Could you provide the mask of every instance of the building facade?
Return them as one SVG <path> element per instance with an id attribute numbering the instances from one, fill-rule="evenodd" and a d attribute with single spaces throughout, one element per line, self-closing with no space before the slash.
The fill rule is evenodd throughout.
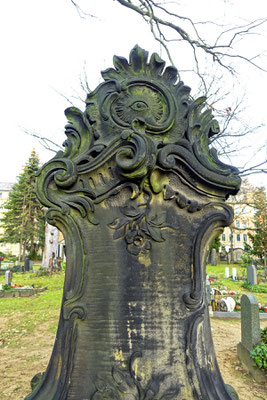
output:
<path id="1" fill-rule="evenodd" d="M 237 196 L 231 197 L 228 203 L 234 210 L 234 220 L 231 226 L 224 229 L 223 234 L 220 235 L 221 248 L 228 253 L 232 248 L 236 256 L 235 259 L 240 260 L 247 245 L 252 246 L 252 242 L 249 236 L 249 233 L 253 234 L 255 228 L 254 223 L 254 217 L 255 211 L 253 197 L 253 187 L 246 182 L 242 186 L 240 192 Z"/>

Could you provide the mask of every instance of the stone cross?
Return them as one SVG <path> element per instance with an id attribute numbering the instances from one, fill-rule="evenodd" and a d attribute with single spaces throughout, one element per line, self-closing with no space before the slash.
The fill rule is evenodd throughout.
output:
<path id="1" fill-rule="evenodd" d="M 10 285 L 12 281 L 12 271 L 8 270 L 5 272 L 5 283 L 6 285 Z"/>
<path id="2" fill-rule="evenodd" d="M 137 46 L 131 51 L 129 60 L 114 56 L 114 68 L 107 69 L 102 74 L 104 81 L 87 96 L 85 112 L 73 107 L 66 110 L 67 120 L 65 149 L 44 165 L 37 179 L 37 191 L 39 199 L 48 209 L 46 216 L 48 222 L 62 231 L 66 242 L 66 272 L 62 306 L 57 336 L 49 365 L 40 382 L 26 400 L 62 399 L 67 400 L 86 399 L 90 400 L 105 399 L 232 400 L 220 374 L 212 341 L 205 289 L 206 262 L 212 238 L 233 222 L 232 210 L 225 202 L 229 195 L 237 193 L 240 185 L 239 173 L 234 167 L 223 164 L 209 145 L 211 137 L 219 132 L 219 127 L 203 97 L 193 100 L 190 94 L 190 88 L 178 80 L 177 70 L 173 67 L 165 67 L 165 62 L 155 53 L 149 58 L 146 51 Z"/>
<path id="3" fill-rule="evenodd" d="M 247 282 L 252 285 L 258 284 L 257 283 L 257 270 L 256 268 L 253 264 L 247 267 Z"/>

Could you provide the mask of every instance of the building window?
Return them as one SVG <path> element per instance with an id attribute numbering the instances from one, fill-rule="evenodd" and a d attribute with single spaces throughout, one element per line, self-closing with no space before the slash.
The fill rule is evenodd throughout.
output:
<path id="1" fill-rule="evenodd" d="M 222 237 L 222 241 L 226 241 L 226 235 L 224 234 L 222 234 L 221 239 Z"/>
<path id="2" fill-rule="evenodd" d="M 245 221 L 243 224 L 243 229 L 246 229 L 247 227 L 247 223 Z"/>
<path id="3" fill-rule="evenodd" d="M 236 220 L 236 227 L 239 228 L 240 228 L 240 221 L 238 220 Z"/>
<path id="4" fill-rule="evenodd" d="M 243 234 L 243 241 L 246 242 L 248 241 L 248 238 L 247 234 Z"/>
<path id="5" fill-rule="evenodd" d="M 240 234 L 237 234 L 236 237 L 238 242 L 240 242 L 241 241 Z"/>

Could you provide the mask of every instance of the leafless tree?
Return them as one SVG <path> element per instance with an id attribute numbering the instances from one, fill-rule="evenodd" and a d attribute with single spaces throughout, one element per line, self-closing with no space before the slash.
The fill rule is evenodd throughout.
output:
<path id="1" fill-rule="evenodd" d="M 184 14 L 181 2 L 164 0 L 160 1 L 150 0 L 113 0 L 131 12 L 139 15 L 146 23 L 156 41 L 160 43 L 161 48 L 165 50 L 170 62 L 174 65 L 172 54 L 181 45 L 186 46 L 191 49 L 192 61 L 192 69 L 178 71 L 183 75 L 187 72 L 193 72 L 198 78 L 200 85 L 193 97 L 204 94 L 207 98 L 207 107 L 211 108 L 221 127 L 220 133 L 210 138 L 210 144 L 217 149 L 219 155 L 231 159 L 242 150 L 249 146 L 247 139 L 257 131 L 264 128 L 262 124 L 253 125 L 244 117 L 245 111 L 244 94 L 236 99 L 227 87 L 225 73 L 235 76 L 237 72 L 237 61 L 242 61 L 260 70 L 265 71 L 261 63 L 261 58 L 258 52 L 249 57 L 235 48 L 250 35 L 258 35 L 262 26 L 267 22 L 267 18 L 261 18 L 238 25 L 230 24 L 225 25 L 211 20 L 196 21 Z M 86 95 L 90 90 L 85 66 L 84 64 L 83 73 L 79 78 L 78 90 L 73 88 L 71 95 L 58 92 L 71 106 L 83 104 Z M 240 166 L 241 175 L 249 175 L 253 173 L 267 172 L 267 155 L 264 160 L 251 165 L 250 160 Z M 81 7 L 80 0 L 70 0 L 81 18 L 100 18 L 91 11 L 93 2 L 84 0 Z M 23 129 L 26 133 L 31 135 L 41 142 L 47 149 L 58 151 L 61 147 L 49 139 L 29 130 Z M 251 156 L 251 159 L 255 158 L 265 144 L 261 143 Z M 207 36 L 210 29 L 213 35 Z M 207 70 L 207 65 L 212 66 Z M 86 4 L 87 10 L 83 9 Z"/>
<path id="2" fill-rule="evenodd" d="M 179 73 L 183 75 L 187 72 L 195 73 L 199 79 L 200 85 L 198 92 L 207 97 L 207 106 L 211 108 L 221 127 L 220 133 L 211 138 L 211 145 L 217 149 L 218 154 L 231 158 L 249 145 L 243 140 L 263 128 L 263 124 L 251 125 L 244 117 L 244 96 L 240 96 L 235 100 L 233 94 L 222 89 L 225 85 L 225 71 L 232 76 L 237 76 L 238 68 L 238 62 L 246 63 L 259 70 L 267 72 L 262 63 L 263 54 L 256 51 L 253 55 L 248 56 L 246 49 L 240 52 L 240 43 L 252 35 L 259 35 L 262 27 L 267 22 L 267 18 L 264 17 L 239 24 L 230 23 L 224 24 L 209 20 L 199 21 L 194 20 L 183 12 L 183 6 L 181 2 L 164 0 L 159 1 L 151 0 L 113 0 L 131 12 L 139 15 L 146 23 L 155 39 L 165 51 L 171 64 L 174 65 L 173 52 L 177 52 L 177 46 L 185 46 L 191 51 L 192 61 L 192 69 L 188 70 L 179 69 Z M 262 162 L 247 166 L 248 162 L 241 166 L 241 174 L 246 175 L 257 173 L 267 172 L 267 155 Z M 93 2 L 84 1 L 82 5 L 88 8 L 89 12 L 84 10 L 79 4 L 79 0 L 71 1 L 81 17 L 87 18 Z M 253 153 L 253 157 L 257 156 L 264 146 L 262 142 Z M 216 70 L 215 74 L 210 72 L 211 68 Z M 231 99 L 231 104 L 227 104 L 227 99 Z M 207 73 L 207 65 L 211 65 Z"/>
<path id="3" fill-rule="evenodd" d="M 166 52 L 170 62 L 174 65 L 173 59 L 170 48 L 170 43 L 184 43 L 191 49 L 195 65 L 192 70 L 196 72 L 202 80 L 205 87 L 205 81 L 201 67 L 203 56 L 208 57 L 208 61 L 216 64 L 234 74 L 236 70 L 233 64 L 235 60 L 246 62 L 263 71 L 267 71 L 259 61 L 262 54 L 256 53 L 251 56 L 246 55 L 236 51 L 236 44 L 243 40 L 249 35 L 255 35 L 259 33 L 259 28 L 267 22 L 267 18 L 264 17 L 238 25 L 220 24 L 213 21 L 195 21 L 188 16 L 183 14 L 181 2 L 164 0 L 160 1 L 148 0 L 112 0 L 133 12 L 139 14 L 149 27 L 154 39 L 159 42 Z M 93 16 L 80 7 L 78 1 L 71 1 L 81 17 Z M 202 26 L 205 26 L 205 31 L 212 26 L 212 40 L 208 39 L 203 32 Z M 90 1 L 88 6 L 90 9 Z"/>

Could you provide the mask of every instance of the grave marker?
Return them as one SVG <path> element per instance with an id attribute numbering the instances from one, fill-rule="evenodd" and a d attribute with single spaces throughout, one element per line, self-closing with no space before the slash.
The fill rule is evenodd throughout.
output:
<path id="1" fill-rule="evenodd" d="M 260 323 L 258 302 L 254 296 L 250 294 L 244 294 L 241 298 L 241 342 L 238 344 L 237 349 L 238 356 L 244 368 L 249 372 L 257 382 L 265 382 L 267 381 L 266 377 L 264 373 L 258 369 L 254 369 L 255 363 L 250 357 L 250 353 L 255 345 L 259 344 L 261 339 L 260 330 Z"/>
<path id="2" fill-rule="evenodd" d="M 247 282 L 252 285 L 258 284 L 257 283 L 257 270 L 256 268 L 253 264 L 247 267 Z"/>
<path id="3" fill-rule="evenodd" d="M 233 280 L 237 280 L 237 272 L 236 268 L 232 268 L 232 278 Z"/>
<path id="4" fill-rule="evenodd" d="M 10 285 L 12 282 L 12 271 L 8 270 L 5 272 L 5 285 Z"/>
<path id="5" fill-rule="evenodd" d="M 54 349 L 46 373 L 38 378 L 34 391 L 26 400 L 61 399 L 67 400 L 88 399 L 183 399 L 232 400 L 219 372 L 211 335 L 208 306 L 205 300 L 205 264 L 214 228 L 218 231 L 233 222 L 232 209 L 224 202 L 230 194 L 236 194 L 241 183 L 236 168 L 221 163 L 214 152 L 209 150 L 209 138 L 220 131 L 209 109 L 204 112 L 205 98 L 191 100 L 189 88 L 178 80 L 176 68 L 164 68 L 165 63 L 154 53 L 149 60 L 147 52 L 136 46 L 131 52 L 129 62 L 123 57 L 114 57 L 114 67 L 103 72 L 104 82 L 87 96 L 85 113 L 73 107 L 66 110 L 67 120 L 65 149 L 44 165 L 37 180 L 37 193 L 40 200 L 48 209 L 46 216 L 49 223 L 59 227 L 65 237 L 67 262 L 62 309 Z"/>
<path id="6" fill-rule="evenodd" d="M 217 257 L 216 250 L 217 249 L 213 248 L 211 250 L 211 264 L 212 266 L 216 266 L 217 264 Z"/>

